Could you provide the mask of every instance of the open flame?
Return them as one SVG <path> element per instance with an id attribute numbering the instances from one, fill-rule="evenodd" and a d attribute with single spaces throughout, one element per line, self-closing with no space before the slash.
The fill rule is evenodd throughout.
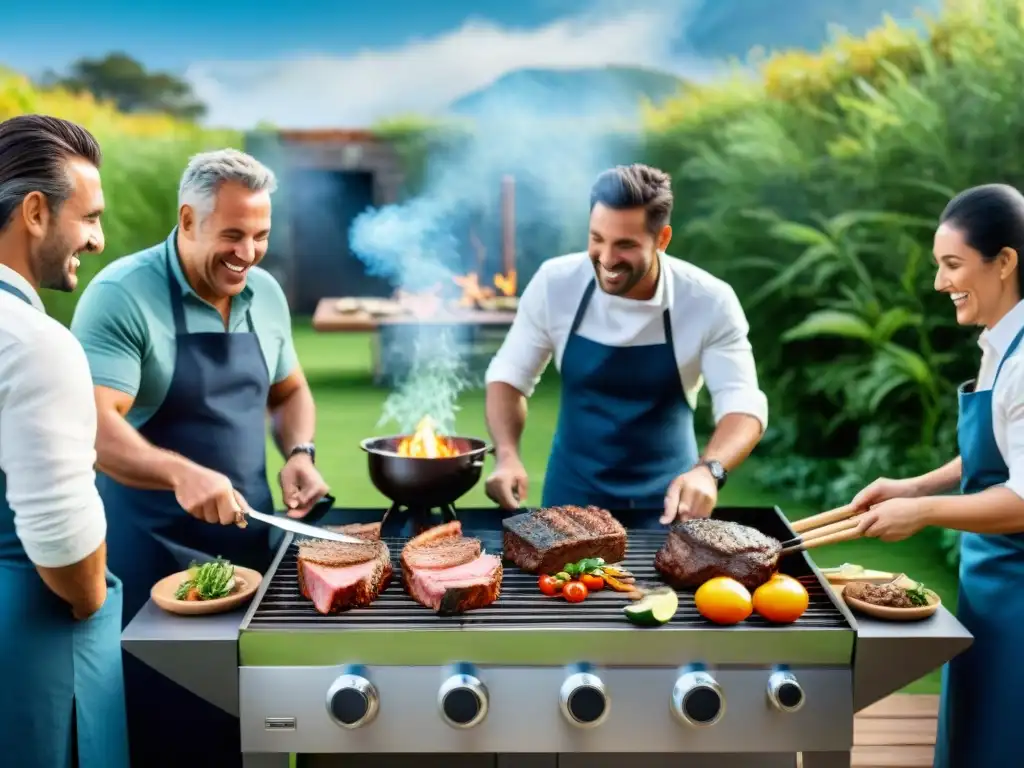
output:
<path id="1" fill-rule="evenodd" d="M 488 286 L 480 286 L 479 275 L 475 272 L 470 272 L 465 275 L 454 276 L 453 281 L 462 289 L 462 295 L 458 301 L 459 306 L 468 307 L 473 307 L 486 300 L 494 298 L 496 294 L 495 289 Z M 511 271 L 508 275 L 502 274 L 495 275 L 493 279 L 495 286 L 502 296 L 516 296 L 516 271 Z"/>
<path id="2" fill-rule="evenodd" d="M 452 280 L 461 290 L 461 296 L 450 304 L 463 309 L 486 308 L 502 297 L 515 300 L 517 285 L 516 271 L 512 270 L 506 274 L 498 274 L 493 277 L 494 287 L 481 285 L 479 274 L 475 272 L 453 276 Z M 439 283 L 426 290 L 414 292 L 398 289 L 394 295 L 395 300 L 412 315 L 419 318 L 431 318 L 444 311 L 446 302 L 442 297 L 442 288 Z"/>
<path id="3" fill-rule="evenodd" d="M 506 274 L 499 274 L 494 277 L 494 283 L 503 296 L 515 296 L 517 288 L 516 271 L 512 270 Z"/>
<path id="4" fill-rule="evenodd" d="M 435 429 L 433 420 L 430 416 L 426 416 L 418 423 L 414 435 L 403 437 L 398 446 L 397 453 L 401 456 L 417 458 L 446 458 L 460 455 L 460 452 L 453 443 L 437 433 Z"/>

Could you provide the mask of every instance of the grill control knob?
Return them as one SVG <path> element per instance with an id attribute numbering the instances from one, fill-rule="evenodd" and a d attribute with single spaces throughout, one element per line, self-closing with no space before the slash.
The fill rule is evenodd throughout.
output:
<path id="1" fill-rule="evenodd" d="M 564 682 L 560 690 L 560 700 L 562 713 L 572 725 L 583 728 L 595 727 L 601 724 L 607 716 L 610 708 L 610 698 L 600 678 L 587 671 L 572 673 Z"/>
<path id="2" fill-rule="evenodd" d="M 714 725 L 723 717 L 726 707 L 724 693 L 715 679 L 708 673 L 700 669 L 687 671 L 679 677 L 672 691 L 671 708 L 676 717 L 687 725 L 699 727 Z"/>
<path id="3" fill-rule="evenodd" d="M 796 712 L 803 707 L 805 700 L 804 692 L 793 674 L 787 671 L 780 670 L 773 673 L 769 678 L 767 690 L 769 700 L 774 707 L 783 712 Z"/>
<path id="4" fill-rule="evenodd" d="M 338 677 L 328 690 L 326 703 L 329 715 L 333 721 L 343 728 L 352 729 L 366 725 L 373 721 L 379 709 L 379 701 L 376 688 L 368 679 L 359 674 L 349 673 Z"/>
<path id="5" fill-rule="evenodd" d="M 438 703 L 442 718 L 447 724 L 455 728 L 465 729 L 474 727 L 484 720 L 488 711 L 488 692 L 481 680 L 477 677 L 473 669 L 467 665 L 458 665 L 455 672 L 441 686 L 438 696 Z"/>

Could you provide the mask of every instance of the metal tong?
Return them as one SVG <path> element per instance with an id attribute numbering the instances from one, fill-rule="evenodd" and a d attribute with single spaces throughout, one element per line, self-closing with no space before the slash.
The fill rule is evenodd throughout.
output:
<path id="1" fill-rule="evenodd" d="M 791 553 L 798 552 L 825 545 L 852 541 L 861 537 L 857 528 L 860 522 L 856 518 L 861 510 L 852 505 L 846 505 L 791 523 L 791 529 L 800 535 L 783 543 L 780 557 Z"/>

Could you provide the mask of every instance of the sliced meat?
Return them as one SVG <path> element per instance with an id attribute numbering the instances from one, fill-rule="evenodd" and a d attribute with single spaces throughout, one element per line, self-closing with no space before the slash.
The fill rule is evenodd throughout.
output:
<path id="1" fill-rule="evenodd" d="M 609 563 L 619 562 L 624 558 L 627 546 L 627 536 L 624 527 L 606 510 L 592 506 L 587 507 L 566 506 L 545 508 L 512 516 L 503 521 L 503 543 L 504 557 L 526 572 L 551 574 L 563 569 L 566 564 L 590 557 L 600 557 Z"/>
<path id="2" fill-rule="evenodd" d="M 478 539 L 459 537 L 430 541 L 420 546 L 405 549 L 405 562 L 408 566 L 418 569 L 446 569 L 472 562 L 481 555 L 481 543 Z"/>
<path id="3" fill-rule="evenodd" d="M 401 556 L 403 587 L 413 599 L 441 615 L 451 615 L 485 607 L 499 598 L 503 572 L 500 557 L 482 554 L 479 540 L 462 536 L 461 524 L 456 521 L 431 528 L 410 540 L 403 549 Z"/>
<path id="4" fill-rule="evenodd" d="M 368 542 L 365 547 L 354 544 L 311 540 L 300 544 L 297 561 L 299 588 L 302 595 L 311 601 L 318 612 L 325 615 L 342 612 L 351 608 L 368 606 L 387 588 L 394 574 L 388 547 L 380 541 Z"/>
<path id="5" fill-rule="evenodd" d="M 776 567 L 781 548 L 780 542 L 751 527 L 732 522 L 708 518 L 683 522 L 673 526 L 660 550 L 656 553 L 654 565 L 668 583 L 675 588 L 694 588 L 717 576 L 726 576 L 734 579 L 750 589 L 754 589 L 770 579 Z"/>
<path id="6" fill-rule="evenodd" d="M 357 523 L 338 526 L 325 526 L 325 529 L 345 534 L 370 541 L 380 539 L 381 527 L 381 522 L 376 522 L 372 523 Z"/>
<path id="7" fill-rule="evenodd" d="M 318 539 L 308 539 L 299 543 L 299 558 L 304 561 L 317 563 L 330 566 L 341 566 L 354 565 L 370 561 L 379 557 L 382 547 L 387 548 L 380 541 L 368 541 L 364 544 L 340 542 Z"/>

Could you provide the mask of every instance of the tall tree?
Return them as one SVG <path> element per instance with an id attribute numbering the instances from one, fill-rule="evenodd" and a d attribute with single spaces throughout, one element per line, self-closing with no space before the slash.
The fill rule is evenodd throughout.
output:
<path id="1" fill-rule="evenodd" d="M 64 76 L 49 71 L 44 79 L 45 84 L 63 87 L 75 92 L 89 92 L 99 99 L 114 101 L 123 112 L 159 112 L 187 119 L 196 119 L 206 114 L 206 106 L 198 100 L 187 82 L 169 73 L 148 71 L 141 63 L 124 53 L 114 52 L 100 59 L 83 58 L 73 63 Z"/>

